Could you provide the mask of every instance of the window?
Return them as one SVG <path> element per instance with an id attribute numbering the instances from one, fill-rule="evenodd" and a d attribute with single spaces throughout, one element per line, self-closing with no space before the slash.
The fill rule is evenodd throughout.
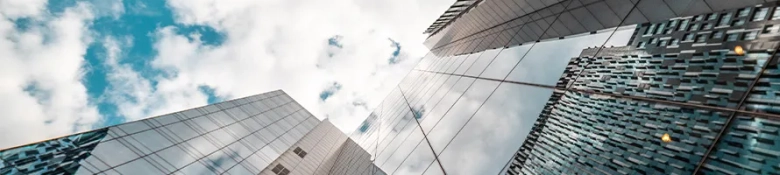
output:
<path id="1" fill-rule="evenodd" d="M 738 17 L 743 17 L 748 16 L 749 12 L 750 12 L 750 8 L 745 8 L 738 10 Z"/>
<path id="2" fill-rule="evenodd" d="M 729 20 L 730 21 L 733 14 L 731 13 L 724 13 L 721 18 L 719 22 L 718 26 L 725 26 L 729 24 Z"/>
<path id="3" fill-rule="evenodd" d="M 704 15 L 698 15 L 694 17 L 694 21 L 699 21 L 703 20 Z"/>
<path id="4" fill-rule="evenodd" d="M 713 28 L 713 24 L 711 23 L 706 23 L 702 28 L 702 30 L 708 30 Z"/>
<path id="5" fill-rule="evenodd" d="M 636 47 L 641 48 L 645 48 L 645 44 L 647 43 L 643 42 L 639 42 L 638 46 Z"/>
<path id="6" fill-rule="evenodd" d="M 713 32 L 711 36 L 711 38 L 721 38 L 723 35 L 723 31 L 716 31 L 718 32 Z"/>
<path id="7" fill-rule="evenodd" d="M 731 33 L 733 34 L 728 34 L 726 40 L 727 41 L 737 41 L 739 37 L 739 34 L 737 33 Z"/>
<path id="8" fill-rule="evenodd" d="M 683 38 L 683 41 L 693 41 L 694 37 L 694 35 L 689 33 L 690 34 L 685 34 Z"/>
<path id="9" fill-rule="evenodd" d="M 679 29 L 678 27 L 678 31 L 682 31 L 686 29 L 687 29 L 687 24 L 688 26 L 689 21 L 690 20 L 687 19 L 683 20 L 680 24 Z"/>
<path id="10" fill-rule="evenodd" d="M 655 29 L 656 25 L 657 24 L 654 24 L 650 25 L 648 29 L 645 31 L 644 35 L 648 35 L 652 34 Z"/>
<path id="11" fill-rule="evenodd" d="M 657 38 L 651 38 L 649 42 L 651 43 L 649 44 L 657 44 L 658 40 Z"/>
<path id="12" fill-rule="evenodd" d="M 700 36 L 699 34 L 696 38 L 696 41 L 694 42 L 705 42 L 707 37 L 705 36 L 707 35 L 702 34 Z"/>
<path id="13" fill-rule="evenodd" d="M 714 13 L 713 14 L 709 14 L 708 16 L 708 20 L 716 20 L 718 16 L 718 14 Z"/>
<path id="14" fill-rule="evenodd" d="M 678 20 L 672 20 L 668 22 L 668 26 L 671 27 L 675 27 L 677 24 Z"/>
<path id="15" fill-rule="evenodd" d="M 299 155 L 299 157 L 303 158 L 308 154 L 299 147 L 296 147 L 293 152 L 298 155 Z"/>
<path id="16" fill-rule="evenodd" d="M 762 32 L 763 33 L 770 33 L 774 30 L 774 26 L 772 25 L 769 25 L 765 26 Z"/>
<path id="17" fill-rule="evenodd" d="M 663 34 L 661 33 L 665 31 L 663 30 L 665 27 L 665 23 L 660 23 L 656 30 L 655 34 L 657 35 L 658 34 Z"/>
<path id="18" fill-rule="evenodd" d="M 746 22 L 744 20 L 740 19 L 741 20 L 737 20 L 733 21 L 731 26 L 737 26 L 742 25 Z"/>
<path id="19" fill-rule="evenodd" d="M 272 170 L 272 172 L 276 173 L 278 175 L 287 175 L 291 172 L 290 171 L 280 164 L 277 164 Z"/>
<path id="20" fill-rule="evenodd" d="M 757 10 L 757 11 L 753 16 L 752 21 L 760 21 L 764 20 L 768 13 L 769 9 L 768 7 L 764 7 Z"/>
<path id="21" fill-rule="evenodd" d="M 780 19 L 780 7 L 775 7 L 774 14 L 772 16 L 771 20 L 775 20 Z"/>
<path id="22" fill-rule="evenodd" d="M 689 30 L 690 31 L 695 31 L 699 30 L 700 26 L 701 25 L 697 23 L 692 25 L 691 26 Z"/>
<path id="23" fill-rule="evenodd" d="M 756 39 L 758 33 L 755 31 L 751 32 L 748 32 L 744 34 L 743 40 L 752 40 Z"/>
<path id="24" fill-rule="evenodd" d="M 666 46 L 668 42 L 668 40 L 661 40 L 658 45 L 659 47 Z"/>
<path id="25" fill-rule="evenodd" d="M 669 45 L 672 46 L 678 46 L 679 42 L 679 40 L 677 39 L 673 39 Z"/>

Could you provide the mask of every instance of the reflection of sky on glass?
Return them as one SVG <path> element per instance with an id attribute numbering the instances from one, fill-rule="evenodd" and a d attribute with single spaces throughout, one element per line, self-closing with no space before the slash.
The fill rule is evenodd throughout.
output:
<path id="1" fill-rule="evenodd" d="M 462 130 L 440 154 L 440 159 L 446 171 L 451 174 L 497 174 L 525 139 L 547 100 L 552 93 L 552 89 L 546 89 L 509 83 L 502 83 L 494 93 L 476 113 L 472 119 L 464 126 Z M 456 127 L 441 131 L 452 132 L 458 132 Z M 432 141 L 435 146 L 439 141 Z M 440 140 L 435 138 L 428 139 Z"/>
<path id="2" fill-rule="evenodd" d="M 589 47 L 602 46 L 612 32 L 608 32 L 560 40 L 555 40 L 546 42 L 542 42 L 535 44 L 528 53 L 514 69 L 506 79 L 509 80 L 539 84 L 550 85 L 555 85 L 561 74 L 572 57 L 577 57 L 583 49 Z M 623 46 L 627 44 L 630 37 L 633 33 L 633 30 L 618 30 L 605 46 Z"/>
<path id="3" fill-rule="evenodd" d="M 403 91 L 394 90 L 374 112 L 379 114 L 377 118 L 368 120 L 352 134 L 352 138 L 358 140 L 360 144 L 375 156 L 375 164 L 390 174 L 442 174 L 438 164 L 434 159 L 431 146 L 439 157 L 440 162 L 448 174 L 495 174 L 499 172 L 524 141 L 553 91 L 549 89 L 510 83 L 433 73 L 422 71 L 412 71 L 399 86 Z M 548 85 L 555 85 L 571 58 L 578 56 L 583 49 L 603 45 L 613 30 L 611 28 L 595 34 L 590 34 L 558 40 L 547 41 L 465 55 L 439 58 L 426 57 L 416 69 L 467 75 L 493 79 L 505 79 L 515 81 Z M 622 28 L 615 33 L 605 46 L 625 46 L 634 30 Z M 420 125 L 431 144 L 425 141 L 413 117 L 419 118 Z"/>

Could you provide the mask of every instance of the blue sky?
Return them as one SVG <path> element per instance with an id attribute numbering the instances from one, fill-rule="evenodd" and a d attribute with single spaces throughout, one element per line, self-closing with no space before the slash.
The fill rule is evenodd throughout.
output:
<path id="1" fill-rule="evenodd" d="M 6 141 L 0 147 L 6 147 L 144 118 L 279 89 L 285 91 L 320 119 L 327 118 L 343 131 L 354 131 L 377 104 L 404 76 L 428 50 L 421 44 L 425 37 L 421 31 L 450 5 L 449 1 L 388 1 L 347 0 L 330 2 L 268 1 L 228 1 L 200 0 L 196 1 L 174 0 L 163 1 L 141 0 L 10 0 L 0 8 L 0 52 L 7 53 L 0 61 L 3 84 L 0 88 L 0 97 L 7 99 L 0 108 L 7 111 L 0 126 L 0 132 L 20 132 L 26 135 L 0 137 Z M 337 12 L 326 10 L 333 8 L 344 9 Z"/>

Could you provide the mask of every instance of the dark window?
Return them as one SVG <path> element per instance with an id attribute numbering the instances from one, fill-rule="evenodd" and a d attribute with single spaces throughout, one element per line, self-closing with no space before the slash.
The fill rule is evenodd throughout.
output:
<path id="1" fill-rule="evenodd" d="M 694 17 L 694 19 L 695 21 L 699 21 L 703 20 L 704 15 L 698 15 Z"/>
<path id="2" fill-rule="evenodd" d="M 760 21 L 765 19 L 769 11 L 769 9 L 768 7 L 764 7 L 757 10 L 757 11 L 753 16 L 752 21 Z"/>
<path id="3" fill-rule="evenodd" d="M 707 37 L 705 34 L 700 34 L 702 35 L 698 35 L 696 39 L 696 42 L 705 42 Z"/>
<path id="4" fill-rule="evenodd" d="M 772 25 L 769 25 L 765 26 L 762 32 L 763 33 L 770 33 L 774 30 L 774 26 Z"/>
<path id="5" fill-rule="evenodd" d="M 730 21 L 733 14 L 731 13 L 724 13 L 721 17 L 720 21 L 719 22 L 718 26 L 724 26 L 728 25 Z"/>
<path id="6" fill-rule="evenodd" d="M 708 19 L 709 20 L 713 20 L 717 19 L 718 15 L 719 14 L 714 13 L 713 14 L 709 14 Z"/>
<path id="7" fill-rule="evenodd" d="M 680 24 L 680 25 L 678 29 L 678 31 L 682 31 L 687 29 L 689 21 L 689 19 L 687 19 L 683 20 Z"/>
<path id="8" fill-rule="evenodd" d="M 748 16 L 749 12 L 750 12 L 750 8 L 744 8 L 739 10 L 738 11 L 738 15 L 739 17 L 743 17 Z"/>
<path id="9" fill-rule="evenodd" d="M 741 20 L 737 20 L 733 21 L 731 26 L 737 26 L 742 25 L 746 22 L 744 20 L 740 19 Z"/>
<path id="10" fill-rule="evenodd" d="M 692 25 L 691 25 L 688 31 L 695 31 L 699 30 L 700 26 L 701 25 L 697 23 Z"/>
<path id="11" fill-rule="evenodd" d="M 711 23 L 707 23 L 703 25 L 702 30 L 706 30 L 711 29 L 713 28 L 713 24 Z"/>
<path id="12" fill-rule="evenodd" d="M 303 150 L 298 147 L 297 146 L 295 150 L 294 148 L 294 153 L 298 154 L 299 153 Z"/>
<path id="13" fill-rule="evenodd" d="M 720 38 L 722 37 L 724 32 L 722 31 L 715 31 L 717 32 L 713 32 L 711 36 L 711 38 Z"/>
<path id="14" fill-rule="evenodd" d="M 685 34 L 683 38 L 683 41 L 693 41 L 694 39 L 694 35 L 690 33 L 686 34 Z"/>
<path id="15" fill-rule="evenodd" d="M 739 38 L 739 34 L 735 33 L 731 33 L 733 34 L 728 34 L 726 38 L 726 41 L 737 41 Z"/>
<path id="16" fill-rule="evenodd" d="M 281 164 L 277 164 L 272 170 L 275 174 L 281 175 L 284 171 L 288 171 L 286 172 L 289 173 L 289 170 L 288 170 L 283 166 Z"/>
<path id="17" fill-rule="evenodd" d="M 653 34 L 654 29 L 655 31 L 656 24 L 653 24 L 649 26 L 649 28 L 645 31 L 644 35 L 648 35 Z"/>
<path id="18" fill-rule="evenodd" d="M 674 39 L 670 41 L 672 42 L 668 45 L 674 46 L 677 46 L 679 42 L 679 40 L 678 39 Z"/>
<path id="19" fill-rule="evenodd" d="M 272 169 L 272 173 L 273 172 L 278 175 L 288 175 L 290 172 L 291 171 L 285 168 L 285 167 L 280 164 L 278 164 Z"/>
<path id="20" fill-rule="evenodd" d="M 744 34 L 743 39 L 744 40 L 752 40 L 756 39 L 758 33 L 755 31 L 751 32 L 748 32 Z"/>
<path id="21" fill-rule="evenodd" d="M 297 155 L 299 155 L 299 157 L 303 158 L 308 154 L 304 151 L 299 147 L 296 147 L 293 152 Z"/>

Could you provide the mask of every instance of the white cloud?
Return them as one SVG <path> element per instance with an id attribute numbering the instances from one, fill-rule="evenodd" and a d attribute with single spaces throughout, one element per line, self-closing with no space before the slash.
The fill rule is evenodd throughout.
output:
<path id="1" fill-rule="evenodd" d="M 0 132 L 26 134 L 4 134 L 0 148 L 8 147 L 86 130 L 102 120 L 94 103 L 108 102 L 116 104 L 119 113 L 129 121 L 204 105 L 208 97 L 197 88 L 205 85 L 214 89 L 217 96 L 231 99 L 279 89 L 283 89 L 307 109 L 320 118 L 328 116 L 337 127 L 348 132 L 353 130 L 403 77 L 427 50 L 422 44 L 425 37 L 422 31 L 452 3 L 444 0 L 428 1 L 403 0 L 397 1 L 343 0 L 333 1 L 275 0 L 262 1 L 170 0 L 167 5 L 174 10 L 176 24 L 211 26 L 226 37 L 224 42 L 216 47 L 190 38 L 198 34 L 181 34 L 176 27 L 164 27 L 148 35 L 155 38 L 154 48 L 157 53 L 149 66 L 175 76 L 145 77 L 128 65 L 120 64 L 128 54 L 124 52 L 135 40 L 124 36 L 107 36 L 88 30 L 93 19 L 108 16 L 116 19 L 127 11 L 135 13 L 146 5 L 137 4 L 126 7 L 119 1 L 85 1 L 60 13 L 53 14 L 46 12 L 46 0 L 0 0 L 0 53 L 4 53 L 0 58 L 0 110 L 5 111 L 0 124 Z M 85 66 L 85 53 L 93 40 L 107 49 L 103 64 L 110 89 L 97 101 L 91 101 L 81 80 L 91 68 Z M 332 57 L 328 56 L 327 39 L 336 35 L 343 36 L 340 41 L 343 46 Z M 343 87 L 326 101 L 319 100 L 319 94 L 336 81 Z M 401 44 L 400 62 L 390 65 L 389 60 L 395 50 L 390 39 Z M 15 26 L 15 19 L 31 19 L 31 24 L 22 30 Z M 33 94 L 24 89 L 35 89 Z"/>
<path id="2" fill-rule="evenodd" d="M 93 123 L 99 121 L 99 115 L 95 107 L 87 102 L 86 88 L 80 82 L 84 72 L 82 68 L 84 61 L 83 56 L 90 41 L 86 28 L 93 17 L 86 4 L 79 4 L 66 10 L 57 16 L 41 13 L 46 2 L 38 1 L 14 1 L 2 0 L 0 6 L 0 54 L 0 93 L 0 109 L 3 113 L 0 124 L 0 139 L 0 149 L 25 143 L 90 129 Z M 24 30 L 15 27 L 14 21 L 20 18 L 29 18 L 33 22 Z"/>
<path id="3" fill-rule="evenodd" d="M 154 68 L 166 71 L 176 76 L 153 78 L 159 83 L 152 88 L 148 81 L 131 72 L 114 69 L 112 84 L 127 86 L 129 91 L 117 92 L 113 97 L 134 97 L 138 102 L 114 98 L 120 107 L 120 113 L 133 120 L 185 109 L 205 104 L 206 98 L 196 88 L 203 85 L 214 88 L 217 96 L 236 98 L 274 90 L 282 89 L 319 118 L 329 117 L 336 127 L 348 132 L 354 130 L 369 113 L 402 78 L 406 73 L 427 50 L 421 43 L 425 37 L 421 32 L 452 2 L 379 1 L 301 1 L 260 1 L 172 0 L 167 3 L 174 11 L 176 22 L 185 25 L 203 25 L 212 27 L 225 36 L 224 42 L 217 46 L 205 44 L 197 39 L 188 39 L 188 34 L 176 33 L 180 28 L 166 27 L 153 34 L 157 41 L 154 47 L 158 52 L 151 64 Z M 328 39 L 336 35 L 342 36 L 340 42 L 343 46 L 332 57 L 328 57 Z M 400 43 L 402 48 L 401 62 L 392 65 L 388 63 L 395 48 L 391 46 L 390 38 Z M 342 88 L 324 102 L 319 99 L 319 94 L 335 82 L 341 84 Z M 365 105 L 352 105 L 357 102 Z"/>
<path id="4" fill-rule="evenodd" d="M 21 17 L 36 16 L 40 14 L 45 6 L 47 0 L 0 0 L 0 13 L 4 18 L 2 19 L 8 19 L 8 18 L 12 19 Z"/>

